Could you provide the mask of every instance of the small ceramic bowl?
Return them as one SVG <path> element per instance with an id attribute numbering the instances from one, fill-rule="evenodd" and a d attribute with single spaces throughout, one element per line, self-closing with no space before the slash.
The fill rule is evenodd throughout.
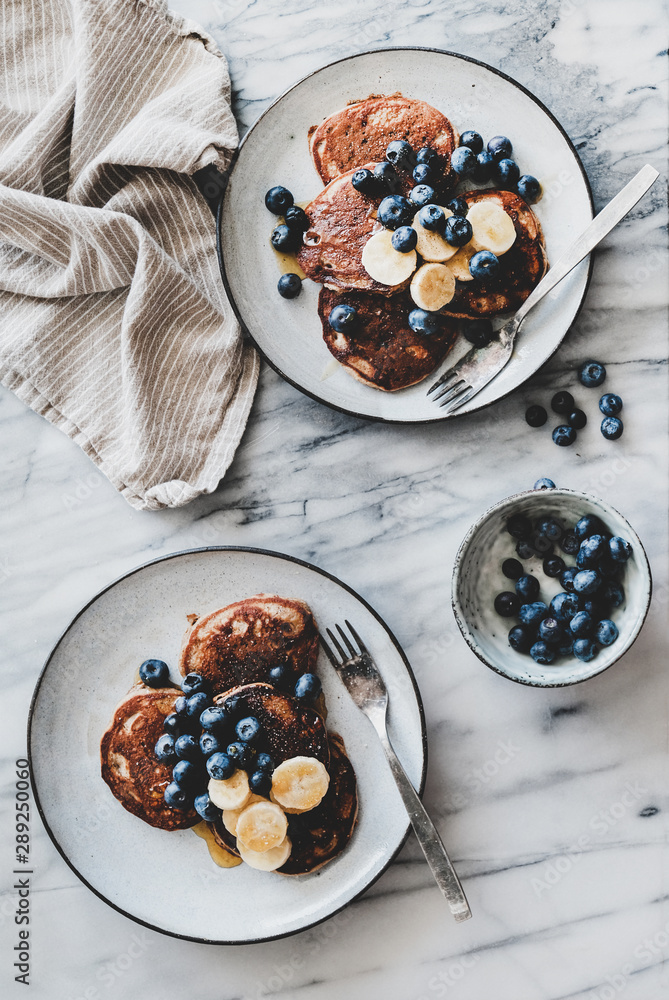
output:
<path id="1" fill-rule="evenodd" d="M 628 650 L 638 635 L 646 616 L 650 602 L 652 585 L 649 563 L 641 541 L 627 520 L 609 504 L 590 495 L 571 490 L 554 488 L 528 491 L 506 498 L 486 512 L 471 528 L 457 552 L 452 583 L 452 600 L 455 617 L 462 634 L 475 654 L 490 668 L 515 682 L 542 687 L 560 687 L 584 681 L 604 671 Z M 494 610 L 494 598 L 500 591 L 514 591 L 514 582 L 503 575 L 501 565 L 505 558 L 517 558 L 515 550 L 516 541 L 506 530 L 506 522 L 512 514 L 522 514 L 534 521 L 541 516 L 554 516 L 571 528 L 585 514 L 597 514 L 611 533 L 627 539 L 634 552 L 626 565 L 622 583 L 625 593 L 624 604 L 612 610 L 611 617 L 620 632 L 613 645 L 600 648 L 591 662 L 583 662 L 573 657 L 558 657 L 552 665 L 539 665 L 526 653 L 517 652 L 508 645 L 508 632 L 517 623 L 515 618 L 502 618 Z M 536 576 L 541 582 L 540 599 L 549 604 L 552 597 L 563 589 L 558 579 L 552 579 L 543 574 L 540 557 L 522 561 L 526 571 Z M 558 547 L 557 551 L 569 565 L 574 564 L 574 556 L 565 556 Z"/>

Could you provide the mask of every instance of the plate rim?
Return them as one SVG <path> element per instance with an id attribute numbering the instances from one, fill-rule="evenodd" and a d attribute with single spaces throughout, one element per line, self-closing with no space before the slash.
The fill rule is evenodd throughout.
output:
<path id="1" fill-rule="evenodd" d="M 378 612 L 356 591 L 333 574 L 305 560 L 287 553 L 255 546 L 215 545 L 183 549 L 149 560 L 120 575 L 94 594 L 70 620 L 58 637 L 46 658 L 35 685 L 29 707 L 27 726 L 27 753 L 32 791 L 36 808 L 51 842 L 63 860 L 82 883 L 100 899 L 122 915 L 147 928 L 170 937 L 202 944 L 228 946 L 257 944 L 283 939 L 308 930 L 330 919 L 358 899 L 386 872 L 405 844 L 411 830 L 411 823 L 407 819 L 407 827 L 396 849 L 376 875 L 348 900 L 318 919 L 294 929 L 277 934 L 239 940 L 227 940 L 207 938 L 184 934 L 158 926 L 131 913 L 112 901 L 88 881 L 71 861 L 54 834 L 43 810 L 34 776 L 32 736 L 33 720 L 41 686 L 50 664 L 65 637 L 82 615 L 102 596 L 123 581 L 150 566 L 184 556 L 208 552 L 242 552 L 269 556 L 290 562 L 317 573 L 338 585 L 360 602 L 382 627 L 397 650 L 412 684 L 419 713 L 422 751 L 422 766 L 418 793 L 422 800 L 426 782 L 428 762 L 428 747 L 425 714 L 422 699 L 415 675 L 404 650 L 393 632 Z"/>
<path id="2" fill-rule="evenodd" d="M 489 402 L 476 405 L 466 412 L 456 411 L 450 414 L 439 412 L 432 418 L 404 419 L 360 412 L 324 399 L 313 390 L 301 386 L 268 357 L 248 329 L 235 300 L 228 280 L 223 256 L 221 235 L 223 208 L 227 193 L 229 181 L 242 149 L 248 138 L 269 112 L 290 93 L 317 74 L 333 66 L 371 54 L 397 51 L 438 53 L 483 67 L 514 86 L 532 100 L 557 128 L 566 141 L 580 171 L 585 185 L 593 217 L 595 207 L 591 185 L 580 156 L 569 135 L 556 117 L 544 103 L 524 85 L 494 66 L 468 55 L 436 47 L 398 45 L 366 49 L 324 64 L 298 80 L 277 96 L 251 125 L 235 149 L 226 173 L 216 212 L 216 247 L 219 269 L 227 297 L 244 333 L 264 361 L 283 379 L 300 392 L 315 401 L 336 411 L 356 418 L 394 425 L 428 425 L 465 417 L 497 404 L 517 390 L 536 374 L 557 352 L 582 310 L 591 282 L 593 270 L 593 253 L 588 254 L 588 270 L 582 294 L 571 323 L 553 350 L 523 381 Z"/>

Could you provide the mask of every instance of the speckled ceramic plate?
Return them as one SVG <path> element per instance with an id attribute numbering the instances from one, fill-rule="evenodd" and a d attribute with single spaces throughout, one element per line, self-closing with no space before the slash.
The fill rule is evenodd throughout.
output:
<path id="1" fill-rule="evenodd" d="M 366 889 L 387 867 L 408 834 L 408 820 L 379 743 L 367 719 L 355 707 L 322 652 L 318 665 L 328 706 L 328 728 L 341 733 L 357 774 L 360 806 L 358 822 L 351 841 L 339 857 L 311 876 L 289 877 L 256 871 L 244 866 L 219 869 L 210 858 L 205 842 L 189 830 L 169 833 L 152 828 L 123 809 L 100 777 L 99 743 L 117 704 L 131 685 L 139 664 L 148 657 L 159 657 L 169 662 L 173 679 L 178 682 L 177 659 L 189 612 L 203 613 L 259 592 L 276 593 L 308 602 L 321 628 L 348 619 L 355 625 L 379 665 L 390 691 L 390 737 L 413 783 L 422 790 L 426 765 L 426 741 L 422 707 L 411 669 L 394 636 L 373 609 L 351 589 L 324 571 L 286 555 L 249 548 L 207 548 L 178 553 L 146 564 L 124 576 L 94 597 L 71 622 L 49 657 L 35 691 L 30 715 L 28 741 L 36 803 L 54 844 L 72 869 L 95 893 L 124 914 L 156 930 L 206 943 L 240 943 L 267 940 L 296 932 L 328 918 Z"/>
<path id="2" fill-rule="evenodd" d="M 328 65 L 296 84 L 269 107 L 245 136 L 236 156 L 218 218 L 219 259 L 226 288 L 240 320 L 268 363 L 296 388 L 334 408 L 360 417 L 397 422 L 428 422 L 450 419 L 425 392 L 435 378 L 391 394 L 361 384 L 333 360 L 323 341 L 316 305 L 320 286 L 305 280 L 300 297 L 284 301 L 275 289 L 280 272 L 269 238 L 275 219 L 264 206 L 264 193 L 275 184 L 287 185 L 300 205 L 314 198 L 323 186 L 309 155 L 307 131 L 350 102 L 373 94 L 397 92 L 426 101 L 445 113 L 459 132 L 473 127 L 487 139 L 499 133 L 510 136 L 521 172 L 537 175 L 545 193 L 535 209 L 544 230 L 549 258 L 555 262 L 594 217 L 588 180 L 572 142 L 552 114 L 520 84 L 491 67 L 464 56 L 432 49 L 394 48 L 366 52 Z M 547 297 L 527 316 L 514 357 L 501 374 L 455 415 L 477 410 L 503 397 L 528 379 L 557 349 L 577 314 L 589 281 L 589 260 L 584 260 L 559 286 L 558 295 Z M 470 346 L 462 341 L 436 372 L 444 370 Z"/>

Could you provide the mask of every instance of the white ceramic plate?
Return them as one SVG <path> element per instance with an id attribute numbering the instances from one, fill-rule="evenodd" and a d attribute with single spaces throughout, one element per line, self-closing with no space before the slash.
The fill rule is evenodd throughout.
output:
<path id="1" fill-rule="evenodd" d="M 173 679 L 178 682 L 177 658 L 189 612 L 203 613 L 262 591 L 304 600 L 310 605 L 321 629 L 348 618 L 364 639 L 380 667 L 390 691 L 390 737 L 414 785 L 422 790 L 426 765 L 426 739 L 421 702 L 409 664 L 390 630 L 362 598 L 329 574 L 294 558 L 257 549 L 211 548 L 178 553 L 143 565 L 104 589 L 75 617 L 50 655 L 36 688 L 30 715 L 28 741 L 36 803 L 53 842 L 75 873 L 109 904 L 139 922 L 173 935 L 210 943 L 238 943 L 266 940 L 290 934 L 326 919 L 362 892 L 385 870 L 409 832 L 407 816 L 372 727 L 354 705 L 322 652 L 318 664 L 328 707 L 328 727 L 342 734 L 357 775 L 360 806 L 358 824 L 343 854 L 312 876 L 288 877 L 256 871 L 244 866 L 221 870 L 211 861 L 205 842 L 190 831 L 167 832 L 154 829 L 123 809 L 100 777 L 99 743 L 117 704 L 131 685 L 139 664 L 148 657 L 160 657 L 170 664 Z"/>
<path id="2" fill-rule="evenodd" d="M 586 227 L 594 215 L 588 181 L 579 158 L 566 133 L 548 110 L 521 85 L 489 66 L 463 56 L 431 49 L 395 48 L 367 52 L 328 65 L 296 84 L 269 107 L 245 136 L 236 156 L 218 218 L 219 258 L 223 279 L 238 317 L 269 364 L 298 389 L 332 407 L 357 416 L 396 422 L 430 422 L 449 418 L 426 393 L 434 378 L 391 394 L 361 384 L 334 362 L 324 343 L 316 306 L 320 286 L 306 280 L 299 298 L 284 301 L 275 289 L 280 272 L 268 238 L 276 221 L 264 206 L 264 192 L 278 183 L 292 190 L 297 204 L 313 199 L 324 187 L 309 156 L 307 130 L 347 104 L 372 94 L 397 92 L 423 100 L 443 111 L 460 132 L 473 127 L 487 139 L 499 133 L 510 137 L 521 172 L 538 176 L 545 192 L 535 209 L 544 230 L 550 262 L 555 261 Z M 456 415 L 477 410 L 503 397 L 529 378 L 557 349 L 581 306 L 589 280 L 589 260 L 585 260 L 558 286 L 559 294 L 545 299 L 527 316 L 514 357 L 502 373 Z M 441 366 L 443 371 L 471 345 L 461 342 Z"/>

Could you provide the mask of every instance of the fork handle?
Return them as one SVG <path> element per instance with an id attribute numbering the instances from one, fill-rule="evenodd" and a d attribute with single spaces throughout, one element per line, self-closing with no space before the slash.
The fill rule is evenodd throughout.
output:
<path id="1" fill-rule="evenodd" d="M 438 832 L 396 754 L 386 735 L 381 732 L 381 742 L 391 770 L 417 838 L 438 885 L 447 900 L 450 909 L 456 921 L 464 921 L 472 916 L 465 894 Z"/>

